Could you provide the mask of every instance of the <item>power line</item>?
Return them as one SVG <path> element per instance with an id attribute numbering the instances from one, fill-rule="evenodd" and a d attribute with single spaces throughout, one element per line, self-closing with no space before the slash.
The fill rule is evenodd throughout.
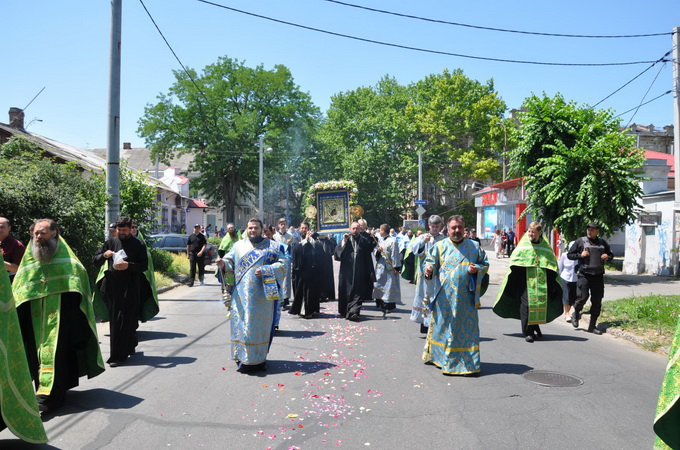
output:
<path id="1" fill-rule="evenodd" d="M 644 100 L 653 86 L 662 70 L 665 66 L 665 62 L 664 65 L 660 68 L 655 77 L 652 81 L 649 87 L 643 96 L 640 102 L 640 103 L 626 125 L 626 129 L 628 127 L 637 113 Z"/>
<path id="2" fill-rule="evenodd" d="M 390 47 L 427 53 L 471 59 L 499 62 L 521 64 L 552 66 L 591 67 L 614 66 L 620 66 L 644 64 L 650 64 L 655 61 L 639 61 L 623 62 L 601 63 L 569 63 L 547 62 L 520 60 L 486 57 L 434 50 L 397 44 L 365 38 L 339 33 L 317 28 L 294 23 L 234 8 L 219 4 L 206 0 L 196 0 L 199 2 L 253 17 L 259 18 L 277 23 L 339 37 Z"/>
<path id="3" fill-rule="evenodd" d="M 673 90 L 669 90 L 652 99 L 635 107 L 621 113 L 613 117 L 616 118 L 622 116 L 626 114 L 650 103 L 666 95 L 670 94 Z"/>
<path id="4" fill-rule="evenodd" d="M 515 30 L 499 28 L 480 26 L 462 23 L 447 21 L 400 13 L 348 3 L 336 0 L 323 0 L 328 2 L 359 9 L 390 15 L 429 22 L 490 31 L 510 33 L 533 35 L 554 37 L 577 38 L 637 38 L 663 36 L 672 35 L 672 32 L 645 34 L 621 35 L 594 35 L 562 34 Z"/>
<path id="5" fill-rule="evenodd" d="M 659 62 L 663 61 L 665 64 L 666 60 L 664 58 L 668 56 L 673 50 L 669 50 L 665 55 L 658 60 L 653 63 L 648 67 L 641 72 L 626 83 L 617 89 L 595 104 L 589 108 L 593 109 L 624 88 L 642 75 L 653 67 Z"/>
<path id="6" fill-rule="evenodd" d="M 209 102 L 206 96 L 200 88 L 194 79 L 191 74 L 184 65 L 162 32 L 154 19 L 144 3 L 143 0 L 139 0 L 144 9 L 155 27 L 162 38 L 183 70 L 187 75 L 193 84 L 205 100 Z M 200 101 L 199 103 L 199 109 L 200 107 Z"/>

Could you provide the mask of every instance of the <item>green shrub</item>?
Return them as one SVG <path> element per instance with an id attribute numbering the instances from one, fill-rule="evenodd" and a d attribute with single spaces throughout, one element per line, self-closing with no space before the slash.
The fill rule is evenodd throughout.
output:
<path id="1" fill-rule="evenodd" d="M 151 248 L 150 251 L 155 271 L 168 275 L 173 262 L 172 254 L 166 251 L 154 248 Z"/>
<path id="2" fill-rule="evenodd" d="M 209 238 L 206 240 L 210 243 L 218 247 L 219 247 L 220 244 L 222 240 L 222 238 L 218 236 L 220 235 L 214 235 Z"/>
<path id="3" fill-rule="evenodd" d="M 170 272 L 174 275 L 175 274 L 181 274 L 188 275 L 190 272 L 190 267 L 189 260 L 185 254 L 177 254 L 171 253 L 172 260 L 173 260 L 172 264 L 170 268 Z"/>

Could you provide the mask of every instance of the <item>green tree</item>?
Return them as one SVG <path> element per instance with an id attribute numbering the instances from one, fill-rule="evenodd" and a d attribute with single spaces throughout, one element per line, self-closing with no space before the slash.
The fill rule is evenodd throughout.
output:
<path id="1" fill-rule="evenodd" d="M 157 189 L 144 174 L 131 169 L 123 162 L 120 172 L 120 215 L 132 217 L 138 224 L 140 231 L 147 237 L 155 220 L 155 208 L 159 203 L 157 200 Z"/>
<path id="2" fill-rule="evenodd" d="M 399 84 L 394 78 L 384 77 L 375 87 L 363 87 L 333 96 L 327 119 L 320 132 L 320 138 L 324 144 L 328 159 L 337 162 L 340 171 L 335 178 L 352 180 L 356 182 L 359 190 L 356 201 L 365 209 L 365 218 L 372 224 L 389 223 L 395 226 L 399 224 L 406 208 L 411 204 L 414 198 L 414 187 L 417 176 L 417 154 L 413 149 L 414 129 L 406 113 L 406 108 L 411 100 L 409 88 Z"/>
<path id="3" fill-rule="evenodd" d="M 450 72 L 446 70 L 441 74 L 433 74 L 414 84 L 414 100 L 409 109 L 421 140 L 421 149 L 425 150 L 430 159 L 436 159 L 447 165 L 447 170 L 437 169 L 440 183 L 444 186 L 456 189 L 471 180 L 494 180 L 500 178 L 500 165 L 498 161 L 498 152 L 503 133 L 500 123 L 506 106 L 494 90 L 493 80 L 483 83 L 466 77 L 460 68 Z"/>
<path id="4" fill-rule="evenodd" d="M 609 110 L 596 110 L 565 101 L 559 93 L 551 99 L 544 94 L 541 98 L 535 95 L 526 99 L 523 106 L 524 111 L 519 114 L 520 126 L 516 134 L 517 147 L 510 151 L 511 170 L 516 176 L 525 176 L 528 206 L 536 219 L 547 226 L 556 226 L 569 240 L 583 234 L 586 223 L 594 221 L 599 223 L 604 234 L 609 235 L 615 227 L 623 226 L 635 217 L 639 199 L 641 195 L 642 166 L 645 159 L 643 150 L 634 148 L 634 139 L 620 131 L 620 123 Z"/>
<path id="5" fill-rule="evenodd" d="M 200 75 L 190 69 L 191 78 L 184 72 L 174 71 L 176 81 L 167 94 L 159 95 L 157 104 L 146 106 L 144 115 L 139 121 L 139 132 L 155 155 L 165 162 L 178 153 L 191 153 L 195 156 L 189 170 L 196 170 L 202 175 L 193 182 L 212 204 L 222 206 L 226 221 L 233 221 L 237 195 L 253 194 L 258 185 L 259 167 L 258 142 L 259 136 L 265 136 L 267 146 L 273 147 L 278 155 L 266 154 L 266 166 L 273 170 L 273 164 L 292 152 L 290 133 L 293 129 L 310 129 L 319 117 L 318 109 L 313 105 L 308 94 L 300 91 L 287 68 L 279 64 L 269 71 L 260 66 L 252 68 L 227 57 L 220 57 L 216 63 L 205 67 Z"/>
<path id="6" fill-rule="evenodd" d="M 0 148 L 0 186 L 3 186 L 0 198 L 0 210 L 4 216 L 11 220 L 14 232 L 21 241 L 26 243 L 30 240 L 29 227 L 34 221 L 43 218 L 54 219 L 59 225 L 61 234 L 87 269 L 92 280 L 96 274 L 92 261 L 93 255 L 102 242 L 104 226 L 104 208 L 106 200 L 104 185 L 101 177 L 83 178 L 81 169 L 72 163 L 57 164 L 53 159 L 43 157 L 44 152 L 37 144 L 20 137 L 13 137 Z"/>

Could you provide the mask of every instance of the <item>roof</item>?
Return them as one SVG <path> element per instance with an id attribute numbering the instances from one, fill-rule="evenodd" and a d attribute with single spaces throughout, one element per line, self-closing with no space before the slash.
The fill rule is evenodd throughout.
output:
<path id="1" fill-rule="evenodd" d="M 120 149 L 120 159 L 126 161 L 129 167 L 148 173 L 155 173 L 155 162 L 151 158 L 151 149 L 147 148 L 133 148 L 131 149 Z M 185 153 L 177 156 L 171 160 L 169 165 L 159 164 L 160 173 L 168 167 L 178 168 L 183 171 L 187 171 L 195 156 L 190 153 Z M 91 152 L 101 157 L 105 158 L 107 149 L 95 149 Z"/>
<path id="2" fill-rule="evenodd" d="M 523 178 L 520 177 L 495 184 L 486 187 L 474 193 L 473 192 L 473 196 L 489 192 L 498 190 L 502 190 L 514 188 L 518 186 L 523 183 Z"/>
<path id="3" fill-rule="evenodd" d="M 209 206 L 205 203 L 199 200 L 195 199 L 189 199 L 188 202 L 188 208 L 209 208 Z"/>
<path id="4" fill-rule="evenodd" d="M 9 125 L 0 123 L 0 130 L 9 135 L 16 136 L 20 136 L 27 140 L 36 144 L 46 152 L 62 160 L 69 162 L 73 162 L 85 169 L 98 173 L 102 173 L 106 165 L 106 161 L 100 157 L 86 150 L 79 149 L 75 147 L 35 134 L 9 126 Z"/>
<path id="5" fill-rule="evenodd" d="M 675 165 L 675 159 L 674 155 L 664 153 L 650 150 L 645 150 L 645 159 L 658 159 L 665 160 L 666 164 L 670 166 L 671 168 L 668 176 L 669 178 L 674 177 Z"/>

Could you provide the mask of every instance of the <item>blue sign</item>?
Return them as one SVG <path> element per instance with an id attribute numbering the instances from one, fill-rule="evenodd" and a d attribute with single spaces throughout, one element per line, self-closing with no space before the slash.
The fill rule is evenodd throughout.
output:
<path id="1" fill-rule="evenodd" d="M 427 201 L 425 200 L 416 200 L 413 202 L 417 205 L 427 205 Z"/>

